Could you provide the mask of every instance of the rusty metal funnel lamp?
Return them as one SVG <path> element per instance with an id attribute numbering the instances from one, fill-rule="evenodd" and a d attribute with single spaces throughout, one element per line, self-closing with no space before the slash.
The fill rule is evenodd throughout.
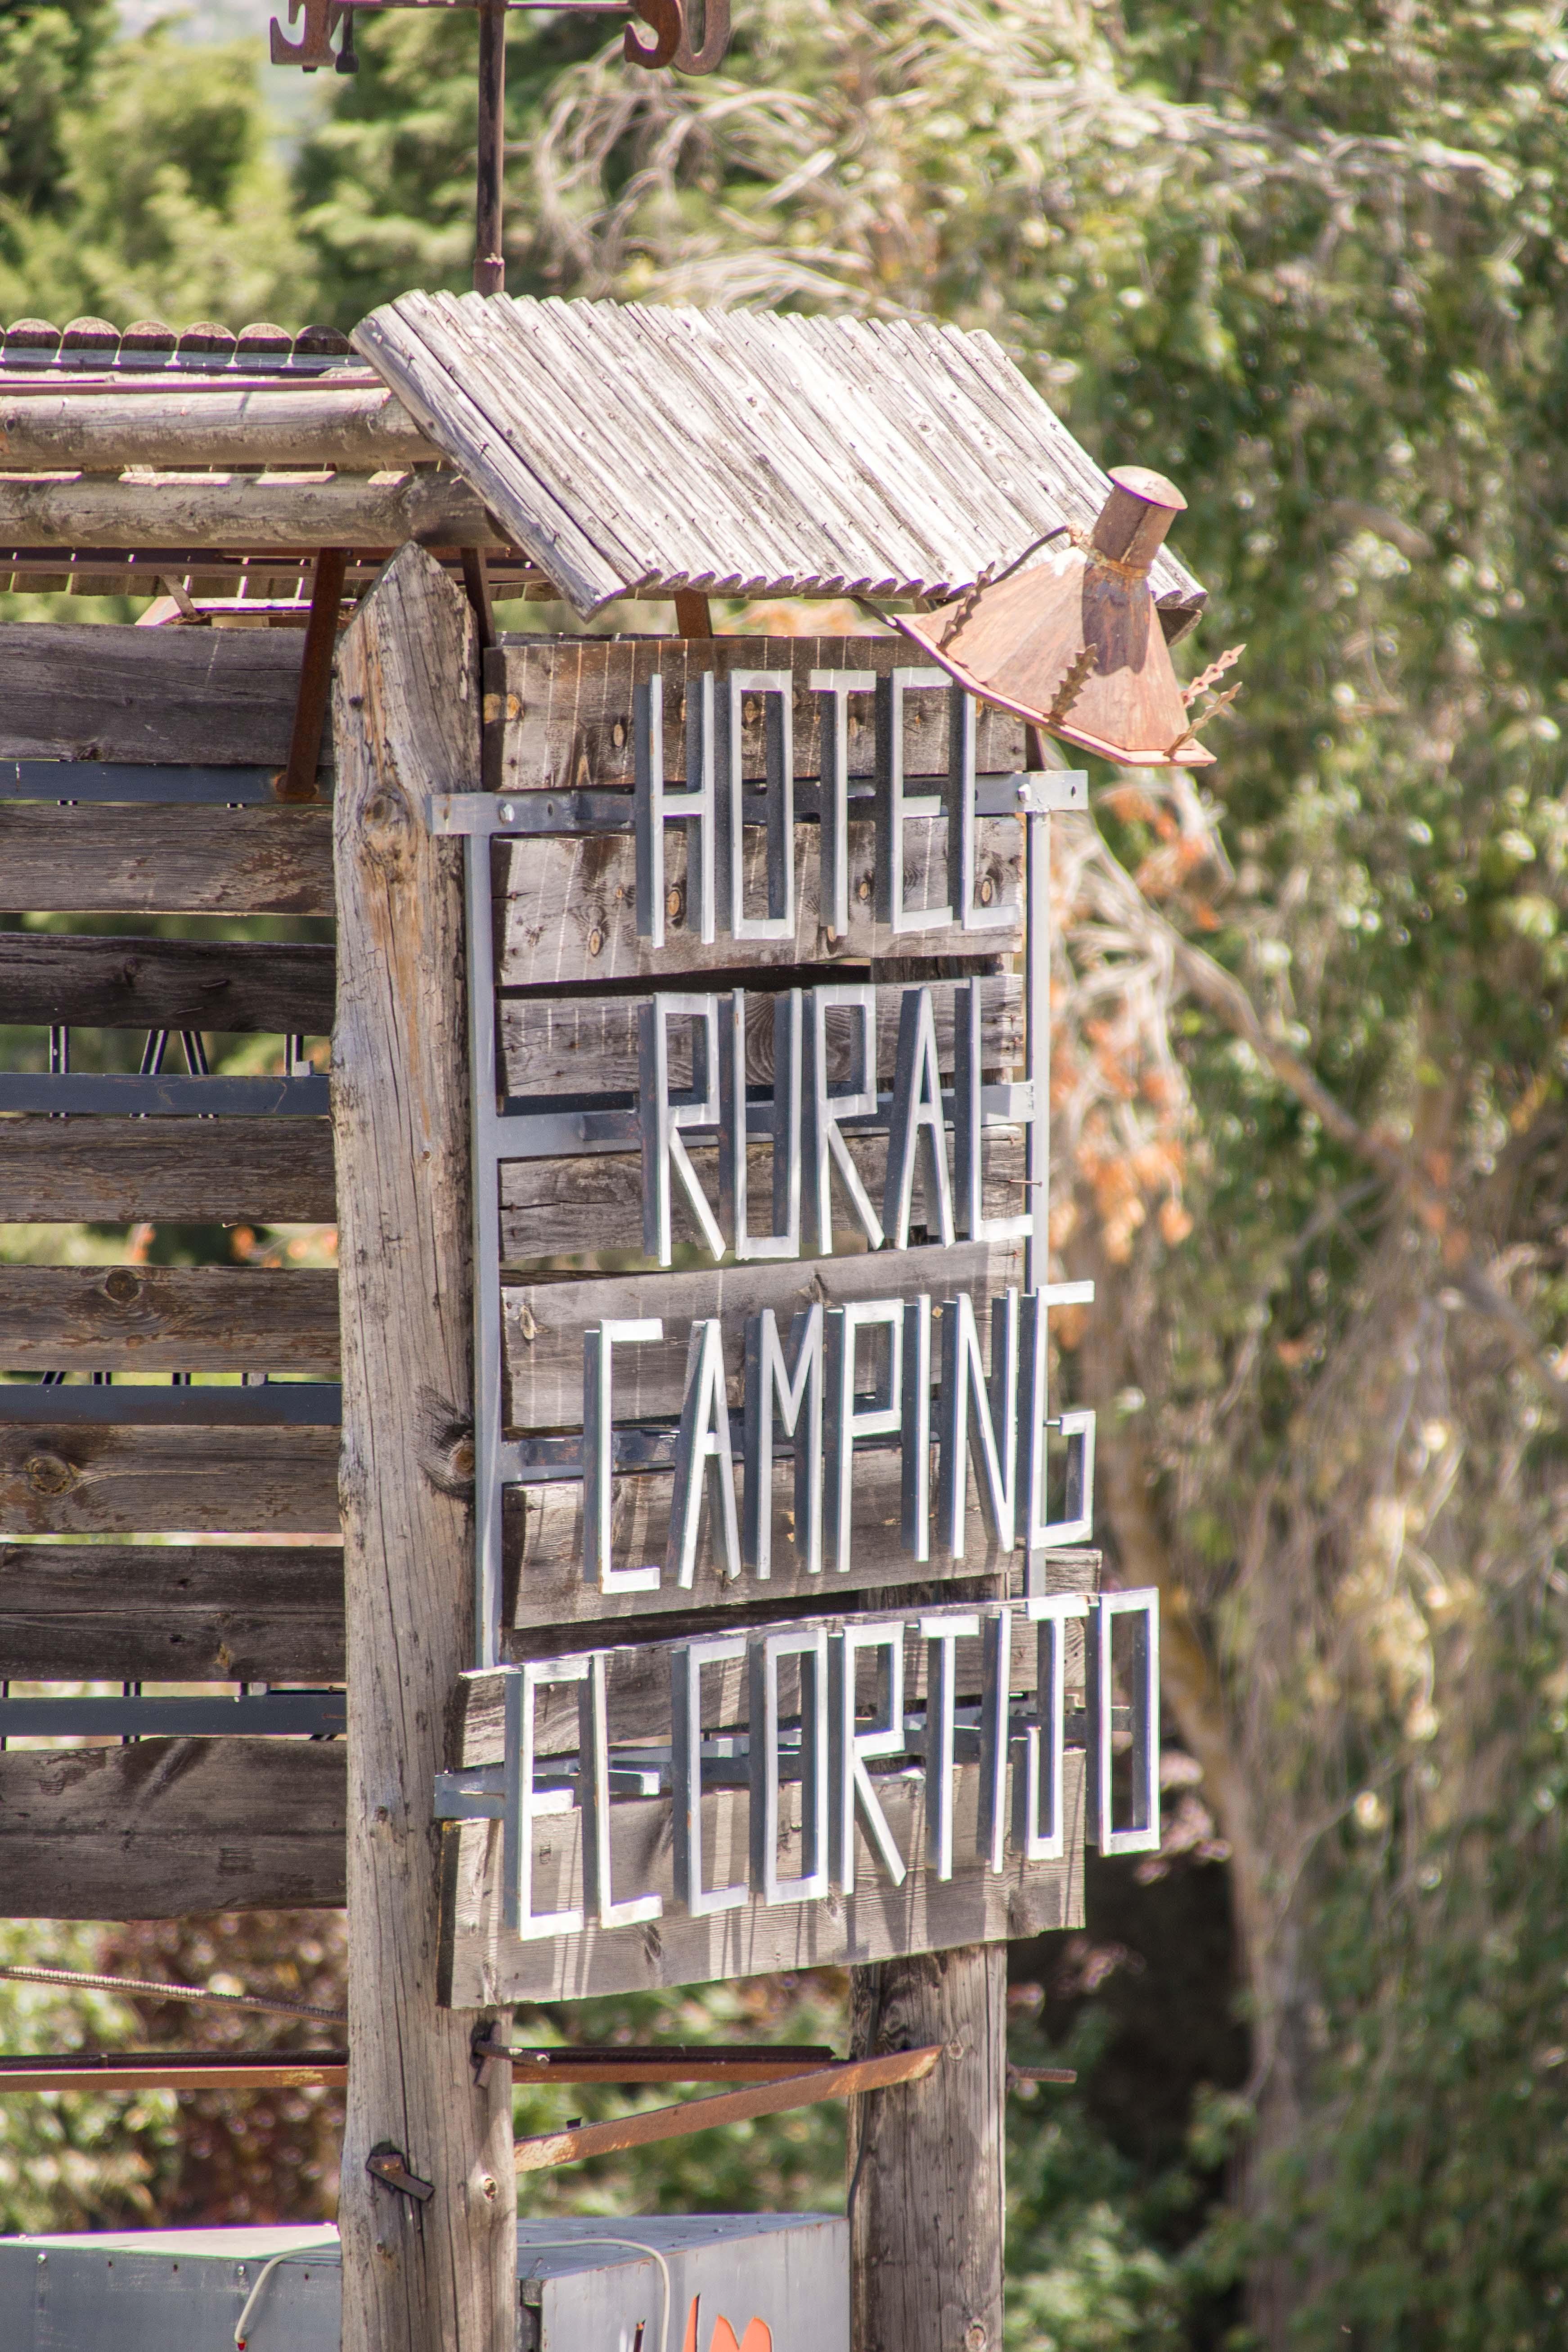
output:
<path id="1" fill-rule="evenodd" d="M 1215 758 L 1196 739 L 1190 703 L 1240 655 L 1235 647 L 1184 692 L 1176 677 L 1147 578 L 1152 561 L 1184 499 L 1167 478 L 1143 467 L 1124 467 L 1110 473 L 1113 488 L 1089 533 L 1059 525 L 1038 562 L 1018 563 L 931 614 L 889 615 L 898 628 L 971 692 L 1083 750 L 1126 766 L 1203 765 Z M 1205 721 L 1233 698 L 1234 688 L 1200 714 Z"/>

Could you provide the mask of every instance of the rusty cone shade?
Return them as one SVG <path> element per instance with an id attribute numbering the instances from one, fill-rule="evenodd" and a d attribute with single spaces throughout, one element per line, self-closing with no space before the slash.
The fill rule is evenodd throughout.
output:
<path id="1" fill-rule="evenodd" d="M 1148 583 L 1149 566 L 1185 499 L 1167 478 L 1147 468 L 1126 466 L 1111 472 L 1112 489 L 1090 533 L 1054 546 L 1028 567 L 977 588 L 931 614 L 890 615 L 898 628 L 973 694 L 1076 746 L 1123 765 L 1206 765 L 1215 756 L 1196 741 Z"/>

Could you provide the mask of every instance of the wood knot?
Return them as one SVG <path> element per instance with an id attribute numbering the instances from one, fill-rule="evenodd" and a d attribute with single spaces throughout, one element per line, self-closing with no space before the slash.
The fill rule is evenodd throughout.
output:
<path id="1" fill-rule="evenodd" d="M 140 1278 L 133 1270 L 126 1266 L 119 1266 L 110 1270 L 106 1276 L 103 1285 L 105 1295 L 116 1304 L 129 1305 L 140 1297 L 142 1286 Z"/>
<path id="2" fill-rule="evenodd" d="M 982 2321 L 975 2319 L 968 2325 L 963 2338 L 965 2352 L 985 2352 L 989 2340 L 987 2329 Z"/>
<path id="3" fill-rule="evenodd" d="M 55 1453 L 40 1452 L 27 1457 L 24 1465 L 24 1475 L 31 1489 L 39 1495 L 52 1496 L 61 1494 L 76 1482 L 77 1473 L 73 1465 Z"/>
<path id="4" fill-rule="evenodd" d="M 474 1433 L 470 1416 L 459 1414 L 450 1402 L 426 1390 L 419 1399 L 422 1429 L 417 1458 L 425 1476 L 437 1492 L 464 1501 L 473 1493 L 476 1464 Z"/>

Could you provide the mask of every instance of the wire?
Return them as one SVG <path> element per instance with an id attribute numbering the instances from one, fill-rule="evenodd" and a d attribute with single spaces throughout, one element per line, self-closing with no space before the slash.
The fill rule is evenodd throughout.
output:
<path id="1" fill-rule="evenodd" d="M 244 2352 L 248 2341 L 247 2329 L 267 2282 L 275 2269 L 281 2263 L 302 2252 L 321 2252 L 321 2242 L 319 2237 L 309 2244 L 286 2249 L 268 2260 L 263 2265 L 242 2310 L 234 2332 L 234 2342 L 237 2352 Z"/>
<path id="2" fill-rule="evenodd" d="M 574 2250 L 586 2245 L 603 2244 L 626 2248 L 649 2256 L 658 2264 L 661 2279 L 662 2314 L 660 2352 L 670 2352 L 670 2328 L 673 2303 L 672 2283 L 668 2260 L 659 2249 L 644 2242 L 597 2232 L 559 2241 L 531 2240 L 521 2252 Z M 269 2276 L 279 2264 L 300 2253 L 320 2250 L 319 2239 L 307 2245 L 287 2249 L 269 2259 L 261 2269 L 233 2332 L 237 2352 L 247 2352 L 248 2326 Z"/>
<path id="3" fill-rule="evenodd" d="M 520 2244 L 520 2252 L 576 2249 L 584 2245 L 602 2244 L 626 2247 L 650 2256 L 658 2263 L 661 2277 L 663 2311 L 660 2343 L 661 2352 L 670 2352 L 670 2329 L 673 2303 L 672 2281 L 667 2259 L 660 2250 L 646 2242 L 621 2236 L 595 2233 L 560 2241 L 530 2239 L 525 2248 Z"/>
<path id="4" fill-rule="evenodd" d="M 197 2003 L 211 2003 L 250 2011 L 289 2014 L 338 2023 L 347 2023 L 346 2012 L 283 1999 L 226 1992 L 152 1980 L 137 1980 L 69 1970 L 24 1965 L 0 1965 L 0 1979 L 100 1990 L 112 1992 Z"/>

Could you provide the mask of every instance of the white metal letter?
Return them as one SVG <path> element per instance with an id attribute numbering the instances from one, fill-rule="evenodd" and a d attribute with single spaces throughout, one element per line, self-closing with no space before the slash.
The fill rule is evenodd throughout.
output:
<path id="1" fill-rule="evenodd" d="M 661 1574 L 658 1564 L 616 1568 L 613 1562 L 614 1400 L 613 1388 L 613 1351 L 616 1345 L 651 1344 L 664 1339 L 662 1318 L 605 1319 L 584 1333 L 583 1460 L 584 1500 L 584 1577 L 606 1593 L 658 1590 Z"/>

